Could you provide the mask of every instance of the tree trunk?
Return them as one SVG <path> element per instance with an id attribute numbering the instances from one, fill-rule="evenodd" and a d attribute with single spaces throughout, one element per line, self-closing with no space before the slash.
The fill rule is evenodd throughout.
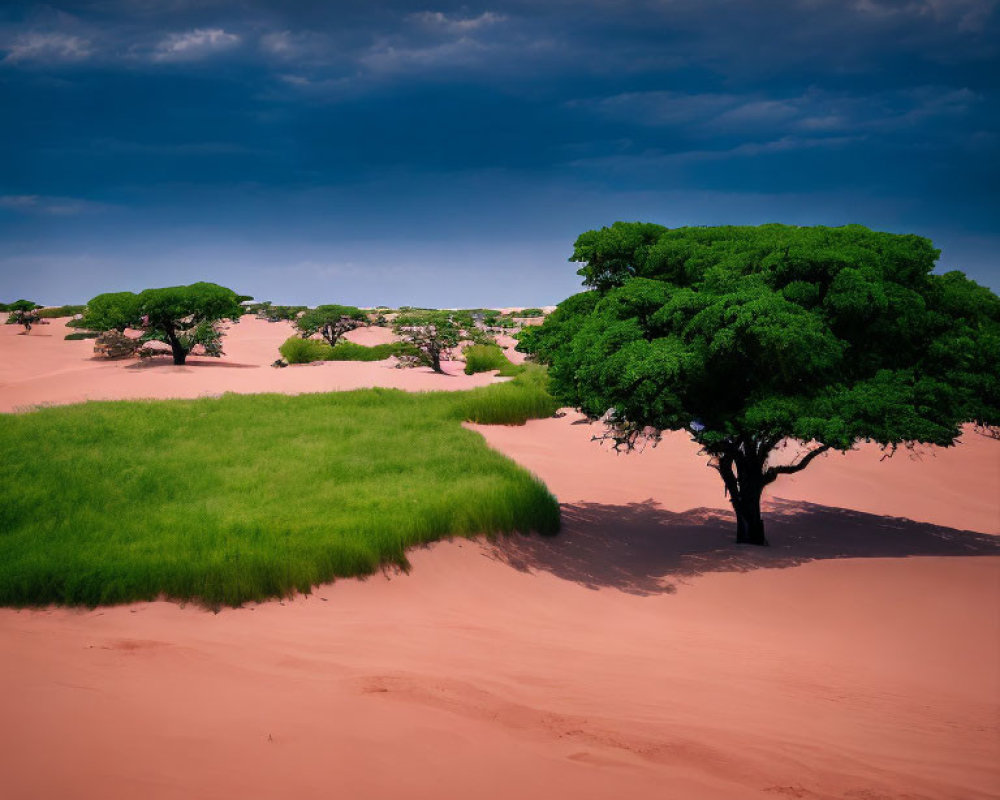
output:
<path id="1" fill-rule="evenodd" d="M 751 487 L 743 487 L 739 497 L 730 497 L 736 516 L 737 543 L 764 546 L 770 545 L 764 533 L 764 525 L 761 515 L 760 506 L 762 487 L 755 490 Z"/>
<path id="2" fill-rule="evenodd" d="M 167 335 L 168 341 L 171 347 L 174 365 L 184 365 L 189 351 L 183 346 L 173 332 L 168 330 Z"/>
<path id="3" fill-rule="evenodd" d="M 831 444 L 823 444 L 807 452 L 797 463 L 767 467 L 768 456 L 781 440 L 779 435 L 771 434 L 761 437 L 744 434 L 725 440 L 714 452 L 716 462 L 712 465 L 721 475 L 737 519 L 737 543 L 764 546 L 768 545 L 760 510 L 762 491 L 780 475 L 796 473 L 806 468 L 811 461 L 831 449 Z"/>
<path id="4" fill-rule="evenodd" d="M 768 545 L 760 510 L 760 506 L 763 490 L 768 481 L 765 475 L 764 468 L 770 447 L 746 436 L 739 440 L 730 442 L 718 459 L 717 469 L 722 477 L 732 506 L 736 516 L 736 540 L 738 544 Z"/>

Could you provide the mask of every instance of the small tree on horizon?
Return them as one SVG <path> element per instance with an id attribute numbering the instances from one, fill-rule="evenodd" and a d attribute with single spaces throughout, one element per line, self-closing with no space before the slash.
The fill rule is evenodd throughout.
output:
<path id="1" fill-rule="evenodd" d="M 129 292 L 104 293 L 90 300 L 80 326 L 95 331 L 123 330 L 130 328 L 142 330 L 139 342 L 160 341 L 170 345 L 174 364 L 183 365 L 194 346 L 201 345 L 208 356 L 217 357 L 222 355 L 220 322 L 226 318 L 237 322 L 243 311 L 242 302 L 250 298 L 238 295 L 230 289 L 212 283 L 200 282 L 189 285 L 145 290 L 137 294 Z"/>
<path id="2" fill-rule="evenodd" d="M 318 333 L 331 346 L 335 346 L 341 337 L 346 333 L 363 325 L 368 321 L 366 313 L 357 307 L 340 305 L 322 305 L 312 309 L 308 309 L 294 321 L 303 339 Z"/>
<path id="3" fill-rule="evenodd" d="M 995 435 L 1000 424 L 1000 297 L 956 271 L 932 274 L 939 253 L 926 238 L 875 232 L 861 226 L 799 228 L 781 225 L 668 229 L 658 225 L 622 222 L 579 236 L 572 256 L 589 290 L 566 299 L 540 327 L 521 337 L 518 348 L 551 365 L 551 391 L 563 401 L 606 423 L 606 437 L 627 451 L 667 430 L 685 430 L 710 457 L 710 466 L 719 472 L 736 516 L 737 542 L 767 545 L 760 508 L 763 491 L 780 476 L 799 472 L 828 450 L 847 451 L 860 441 L 874 441 L 891 454 L 898 446 L 955 444 L 963 423 L 975 423 Z M 799 442 L 803 450 L 790 463 L 778 463 L 775 454 L 787 442 Z"/>
<path id="4" fill-rule="evenodd" d="M 13 324 L 22 325 L 25 329 L 25 333 L 30 333 L 33 324 L 38 323 L 41 318 L 38 311 L 42 306 L 31 301 L 20 299 L 5 306 L 9 314 L 6 324 Z"/>
<path id="5" fill-rule="evenodd" d="M 452 348 L 456 347 L 463 337 L 463 328 L 451 311 L 425 311 L 400 315 L 395 321 L 394 330 L 404 341 L 416 347 L 420 354 L 420 361 L 439 373 L 444 374 L 441 364 L 442 359 L 448 356 Z"/>

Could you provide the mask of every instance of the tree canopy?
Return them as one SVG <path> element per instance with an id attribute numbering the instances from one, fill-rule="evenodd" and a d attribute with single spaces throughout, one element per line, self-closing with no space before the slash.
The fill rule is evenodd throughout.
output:
<path id="1" fill-rule="evenodd" d="M 335 346 L 343 334 L 360 326 L 367 322 L 367 314 L 357 307 L 340 305 L 321 305 L 315 308 L 307 310 L 294 321 L 296 325 L 305 339 L 318 332 L 330 346 Z"/>
<path id="2" fill-rule="evenodd" d="M 10 312 L 5 324 L 18 324 L 24 326 L 26 333 L 30 333 L 32 325 L 38 322 L 41 318 L 38 310 L 42 308 L 42 306 L 32 301 L 20 299 L 9 304 L 5 305 L 3 310 Z"/>
<path id="3" fill-rule="evenodd" d="M 465 327 L 460 319 L 456 319 L 456 313 L 447 311 L 415 311 L 400 314 L 395 321 L 394 329 L 406 342 L 417 348 L 420 354 L 418 361 L 431 367 L 435 372 L 443 373 L 441 362 L 462 339 L 465 332 Z"/>
<path id="4" fill-rule="evenodd" d="M 103 331 L 131 328 L 143 330 L 141 341 L 163 341 L 170 345 L 175 364 L 184 364 L 187 356 L 196 345 L 202 345 L 207 356 L 222 356 L 220 321 L 224 319 L 238 320 L 243 311 L 242 302 L 250 298 L 238 295 L 232 290 L 212 283 L 200 282 L 189 285 L 145 290 L 137 294 L 129 292 L 104 293 L 89 300 L 81 326 L 90 330 Z"/>
<path id="5" fill-rule="evenodd" d="M 908 443 L 953 444 L 966 421 L 990 427 L 1000 424 L 1000 297 L 957 272 L 932 274 L 939 253 L 925 237 L 877 232 L 856 224 L 839 228 L 786 226 L 678 228 L 622 222 L 579 236 L 571 261 L 583 263 L 578 272 L 590 290 L 566 299 L 541 327 L 523 335 L 519 347 L 551 365 L 552 390 L 565 402 L 606 421 L 617 446 L 633 447 L 641 438 L 666 430 L 685 430 L 704 447 L 723 479 L 737 515 L 737 541 L 766 544 L 759 508 L 762 489 L 782 474 L 797 472 L 827 449 L 848 450 L 858 441 L 870 440 L 890 449 Z M 774 450 L 785 440 L 797 440 L 808 448 L 794 463 L 773 463 Z"/>

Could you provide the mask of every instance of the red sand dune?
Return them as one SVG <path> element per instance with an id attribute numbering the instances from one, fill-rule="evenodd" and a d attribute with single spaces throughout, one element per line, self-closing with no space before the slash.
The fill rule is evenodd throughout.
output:
<path id="1" fill-rule="evenodd" d="M 163 602 L 92 610 L 0 610 L 0 684 L 3 688 L 0 784 L 4 798 L 76 797 L 669 798 L 836 798 L 865 800 L 1000 798 L 1000 547 L 1000 443 L 967 432 L 960 447 L 881 461 L 876 450 L 824 456 L 802 473 L 773 484 L 767 522 L 772 548 L 736 548 L 719 480 L 682 436 L 671 436 L 645 453 L 621 457 L 589 441 L 594 429 L 572 414 L 518 428 L 476 427 L 490 443 L 542 477 L 564 504 L 565 529 L 558 537 L 444 542 L 413 552 L 411 573 L 337 582 L 297 599 L 213 613 Z M 0 383 L 4 408 L 110 390 L 124 396 L 221 391 L 206 367 L 148 377 L 119 376 L 122 365 L 93 365 L 64 342 L 48 347 L 9 338 L 9 327 L 0 339 Z M 323 376 L 308 384 L 283 376 L 293 369 L 214 370 L 252 375 L 239 390 L 317 390 L 383 374 L 350 372 L 352 364 L 298 369 Z M 274 326 L 242 323 L 230 346 L 233 360 L 259 365 L 274 358 Z M 391 370 L 403 383 L 470 381 Z"/>

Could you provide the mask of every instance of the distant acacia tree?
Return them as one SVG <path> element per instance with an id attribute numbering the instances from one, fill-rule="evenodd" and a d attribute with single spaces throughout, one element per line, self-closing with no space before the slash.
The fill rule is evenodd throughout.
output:
<path id="1" fill-rule="evenodd" d="M 440 363 L 463 338 L 463 327 L 451 311 L 418 311 L 402 314 L 397 318 L 394 325 L 395 332 L 406 342 L 414 346 L 420 353 L 419 360 L 439 373 L 444 373 Z"/>
<path id="2" fill-rule="evenodd" d="M 243 311 L 241 303 L 249 298 L 238 295 L 230 289 L 212 283 L 200 282 L 191 285 L 145 290 L 137 294 L 129 292 L 105 293 L 90 300 L 80 326 L 93 331 L 123 330 L 130 328 L 142 330 L 140 342 L 161 341 L 170 345 L 174 364 L 183 365 L 194 346 L 201 345 L 208 356 L 222 356 L 220 322 L 225 319 L 238 320 Z"/>
<path id="3" fill-rule="evenodd" d="M 13 324 L 22 325 L 25 329 L 25 333 L 30 333 L 32 326 L 40 321 L 39 309 L 43 307 L 29 300 L 20 299 L 10 304 L 7 304 L 5 308 L 9 313 L 6 324 Z"/>
<path id="4" fill-rule="evenodd" d="M 303 338 L 307 338 L 318 332 L 330 346 L 335 346 L 341 337 L 346 333 L 359 327 L 367 322 L 367 314 L 360 309 L 352 306 L 336 305 L 323 305 L 307 310 L 294 321 Z"/>
<path id="5" fill-rule="evenodd" d="M 519 348 L 550 364 L 551 390 L 564 401 L 605 422 L 616 447 L 629 448 L 665 430 L 684 430 L 702 447 L 721 476 L 736 515 L 738 543 L 767 544 L 759 506 L 764 488 L 781 476 L 798 472 L 828 450 L 848 451 L 858 441 L 874 441 L 891 452 L 901 444 L 954 445 L 963 422 L 977 423 L 996 435 L 1000 421 L 1000 297 L 957 272 L 931 274 L 939 252 L 923 237 L 875 232 L 861 226 L 800 228 L 781 225 L 669 229 L 644 223 L 617 223 L 579 236 L 571 260 L 583 264 L 578 273 L 591 290 L 566 299 L 541 327 L 521 336 Z M 790 461 L 774 458 L 783 443 L 798 441 L 803 449 Z"/>

